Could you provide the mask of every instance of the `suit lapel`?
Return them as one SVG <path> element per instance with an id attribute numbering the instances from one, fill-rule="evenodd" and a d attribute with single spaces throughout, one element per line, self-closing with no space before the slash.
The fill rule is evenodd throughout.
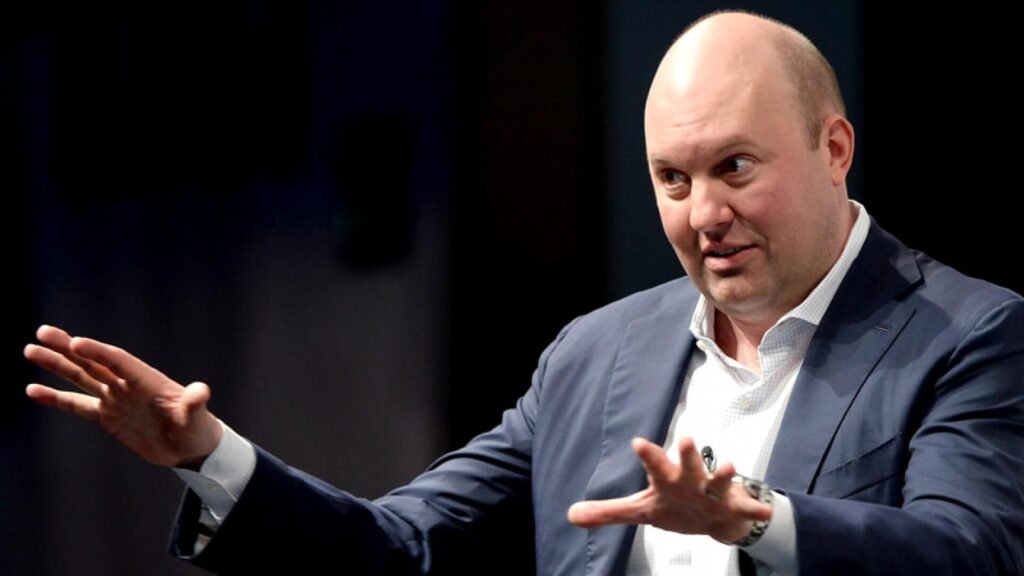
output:
<path id="1" fill-rule="evenodd" d="M 848 409 L 868 376 L 915 312 L 897 298 L 922 278 L 912 253 L 873 223 L 860 253 L 848 272 L 812 340 L 783 418 L 765 479 L 770 485 L 800 493 L 810 493 L 832 441 Z"/>
<path id="2" fill-rule="evenodd" d="M 914 310 L 900 303 L 899 296 L 922 279 L 913 254 L 874 222 L 860 254 L 851 267 L 812 341 L 783 419 L 765 479 L 772 485 L 798 492 L 809 492 L 833 437 L 861 385 L 912 316 Z M 685 294 L 656 314 L 634 321 L 627 328 L 611 376 L 604 409 L 601 455 L 585 491 L 586 499 L 604 499 L 629 495 L 647 486 L 645 474 L 629 445 L 636 435 L 662 443 L 678 401 L 683 378 L 696 341 L 687 329 L 697 298 L 695 291 L 680 289 Z M 588 531 L 588 574 L 622 574 L 635 526 L 611 526 Z"/>
<path id="3" fill-rule="evenodd" d="M 647 481 L 643 469 L 630 447 L 631 438 L 639 436 L 660 444 L 663 440 L 678 399 L 683 376 L 694 345 L 694 339 L 687 329 L 696 299 L 695 290 L 679 290 L 691 296 L 663 309 L 660 313 L 636 320 L 627 327 L 611 376 L 603 414 L 603 432 L 600 446 L 601 456 L 585 491 L 586 499 L 605 499 L 629 495 L 646 487 Z M 635 530 L 634 526 L 610 526 L 588 531 L 588 574 L 620 573 L 625 564 L 628 548 Z"/>

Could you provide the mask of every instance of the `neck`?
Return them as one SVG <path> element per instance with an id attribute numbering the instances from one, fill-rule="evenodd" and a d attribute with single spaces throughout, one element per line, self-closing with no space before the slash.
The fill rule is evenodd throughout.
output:
<path id="1" fill-rule="evenodd" d="M 713 310 L 714 318 L 714 340 L 723 353 L 759 374 L 761 370 L 758 352 L 758 348 L 766 331 L 775 323 L 773 322 L 749 324 L 734 319 L 716 309 Z"/>
<path id="2" fill-rule="evenodd" d="M 713 312 L 714 316 L 714 340 L 722 352 L 755 372 L 760 373 L 760 365 L 758 349 L 764 335 L 782 316 L 784 312 L 775 311 L 762 316 L 741 314 L 729 315 L 715 308 Z M 839 229 L 844 230 L 844 234 L 828 259 L 830 263 L 828 267 L 822 270 L 819 277 L 799 300 L 784 308 L 788 310 L 798 305 L 828 273 L 841 256 L 859 214 L 856 206 L 847 200 L 844 192 L 841 198 L 843 206 L 839 213 Z"/>

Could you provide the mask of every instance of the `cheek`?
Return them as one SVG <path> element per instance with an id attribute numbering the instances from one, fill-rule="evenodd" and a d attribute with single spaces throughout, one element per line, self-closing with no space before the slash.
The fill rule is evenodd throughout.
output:
<path id="1" fill-rule="evenodd" d="M 689 211 L 685 203 L 673 203 L 659 202 L 658 208 L 663 229 L 669 241 L 677 251 L 688 251 L 695 243 L 696 235 L 689 223 Z"/>
<path id="2" fill-rule="evenodd" d="M 803 201 L 788 194 L 785 189 L 773 182 L 761 182 L 756 186 L 752 186 L 734 197 L 730 206 L 735 220 L 733 224 L 739 238 L 755 241 L 764 241 L 773 243 L 791 235 L 800 233 L 801 223 L 793 218 L 794 214 L 799 214 L 806 209 Z"/>

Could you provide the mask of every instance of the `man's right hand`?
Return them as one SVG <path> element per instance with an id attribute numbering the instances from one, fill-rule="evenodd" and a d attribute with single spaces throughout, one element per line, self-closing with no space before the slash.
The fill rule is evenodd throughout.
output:
<path id="1" fill-rule="evenodd" d="M 71 336 L 59 328 L 43 325 L 35 333 L 40 344 L 28 344 L 23 352 L 27 359 L 78 387 L 82 392 L 63 391 L 39 384 L 28 384 L 26 395 L 40 404 L 66 411 L 94 422 L 146 461 L 159 465 L 198 469 L 207 456 L 219 445 L 223 432 L 222 425 L 206 408 L 211 393 L 207 385 L 197 382 L 184 387 L 122 349 L 91 339 Z"/>

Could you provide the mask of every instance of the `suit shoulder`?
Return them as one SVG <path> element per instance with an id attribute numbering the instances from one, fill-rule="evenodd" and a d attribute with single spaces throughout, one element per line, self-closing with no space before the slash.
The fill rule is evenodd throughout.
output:
<path id="1" fill-rule="evenodd" d="M 629 324 L 636 320 L 654 315 L 675 315 L 684 326 L 688 324 L 699 295 L 689 278 L 683 277 L 630 295 L 603 306 L 579 317 L 566 328 L 565 339 L 583 343 L 594 343 L 610 337 L 618 339 Z"/>
<path id="2" fill-rule="evenodd" d="M 854 280 L 848 285 L 856 291 L 859 282 L 864 282 L 863 286 L 879 294 L 891 293 L 899 301 L 911 305 L 939 325 L 969 328 L 990 312 L 1000 307 L 1017 308 L 1024 302 L 1019 295 L 1010 290 L 980 279 L 971 277 L 916 250 L 911 249 L 874 222 L 867 239 L 849 274 Z M 846 296 L 864 297 L 847 291 Z"/>
<path id="3" fill-rule="evenodd" d="M 1019 307 L 1024 305 L 1024 299 L 1020 295 L 1009 289 L 978 278 L 969 276 L 920 252 L 914 251 L 914 257 L 921 272 L 923 281 L 914 296 L 935 305 L 953 318 L 960 318 L 971 323 L 996 308 L 1003 306 Z"/>

